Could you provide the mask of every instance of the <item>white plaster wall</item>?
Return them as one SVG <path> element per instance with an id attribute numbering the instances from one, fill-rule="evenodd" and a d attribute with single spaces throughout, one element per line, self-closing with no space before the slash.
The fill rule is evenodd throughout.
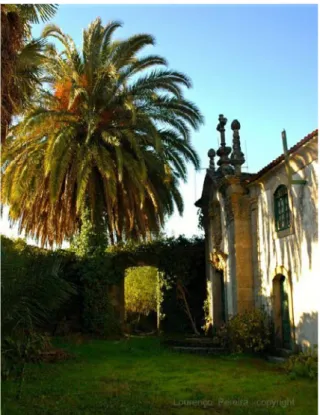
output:
<path id="1" fill-rule="evenodd" d="M 309 346 L 317 343 L 317 327 L 319 296 L 317 286 L 319 276 L 318 243 L 318 163 L 316 159 L 310 160 L 309 156 L 309 162 L 306 166 L 296 165 L 294 179 L 305 179 L 309 182 L 305 185 L 291 184 L 289 200 L 291 204 L 292 222 L 292 233 L 280 238 L 275 231 L 273 197 L 274 192 L 280 184 L 288 184 L 287 177 L 284 164 L 257 185 L 258 197 L 258 248 L 259 287 L 258 288 L 259 296 L 256 301 L 271 307 L 272 282 L 276 267 L 282 266 L 291 272 L 292 284 L 292 295 L 293 317 L 297 342 L 303 346 Z"/>
<path id="2" fill-rule="evenodd" d="M 318 343 L 318 318 L 319 296 L 318 286 L 319 276 L 318 226 L 318 161 L 314 161 L 292 177 L 295 179 L 304 178 L 308 182 L 305 186 L 293 185 L 292 187 L 293 213 L 295 217 L 295 227 L 296 243 L 297 261 L 293 262 L 296 270 L 293 282 L 293 299 L 294 319 L 296 330 L 296 336 L 298 343 L 304 346 L 309 346 Z"/>

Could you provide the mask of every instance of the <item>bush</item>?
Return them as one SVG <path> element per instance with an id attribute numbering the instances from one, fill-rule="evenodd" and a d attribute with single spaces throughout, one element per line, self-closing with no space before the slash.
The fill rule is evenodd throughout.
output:
<path id="1" fill-rule="evenodd" d="M 314 349 L 310 349 L 295 355 L 290 356 L 288 360 L 284 366 L 291 378 L 303 377 L 304 378 L 317 379 L 318 373 L 318 352 L 316 346 Z"/>
<path id="2" fill-rule="evenodd" d="M 1 344 L 1 376 L 4 381 L 11 375 L 17 378 L 21 377 L 24 371 L 25 363 L 30 362 L 35 362 L 39 361 L 41 352 L 51 346 L 49 338 L 45 335 L 31 329 L 28 330 L 20 328 L 19 330 L 15 330 L 9 335 L 2 337 Z"/>
<path id="3" fill-rule="evenodd" d="M 156 329 L 157 295 L 157 271 L 156 267 L 142 266 L 140 267 L 131 267 L 126 270 L 125 283 L 125 301 L 126 321 L 130 330 L 137 331 L 151 331 Z"/>
<path id="4" fill-rule="evenodd" d="M 194 237 L 190 239 L 181 236 L 177 238 L 161 238 L 142 243 L 129 242 L 124 245 L 109 247 L 106 254 L 113 254 L 115 262 L 123 272 L 130 267 L 143 266 L 155 267 L 159 270 L 160 284 L 160 306 L 161 331 L 168 333 L 175 333 L 179 332 L 188 333 L 194 333 L 193 322 L 196 326 L 197 330 L 200 330 L 204 323 L 204 318 L 203 303 L 206 297 L 205 260 L 205 247 L 203 238 Z M 189 308 L 189 313 L 186 309 L 186 302 L 183 297 L 181 289 L 182 285 L 184 288 L 184 292 Z M 105 272 L 109 275 L 111 270 L 114 274 L 114 266 L 112 270 L 110 268 Z M 191 322 L 190 315 L 192 319 L 193 323 Z"/>
<path id="5" fill-rule="evenodd" d="M 136 313 L 146 315 L 153 311 L 157 312 L 157 269 L 153 267 L 145 266 L 143 267 L 133 267 L 126 270 L 125 287 L 125 297 L 126 311 L 129 313 Z"/>
<path id="6" fill-rule="evenodd" d="M 254 309 L 236 315 L 229 320 L 226 324 L 222 326 L 218 332 L 218 336 L 222 346 L 232 353 L 241 353 L 245 352 L 250 353 L 260 353 L 265 351 L 270 344 L 271 334 L 271 330 L 270 319 L 267 313 L 262 309 Z"/>
<path id="7" fill-rule="evenodd" d="M 37 360 L 39 354 L 48 344 L 48 337 L 39 332 L 54 319 L 58 311 L 76 292 L 73 286 L 61 277 L 61 259 L 56 255 L 37 248 L 27 246 L 23 240 L 12 241 L 2 237 L 2 259 L 1 298 L 2 302 L 1 307 L 1 351 L 2 361 L 1 370 L 2 378 L 5 379 L 12 374 L 22 380 L 26 362 Z"/>
<path id="8" fill-rule="evenodd" d="M 80 276 L 80 287 L 82 298 L 82 331 L 101 338 L 105 338 L 111 335 L 120 333 L 121 329 L 118 318 L 112 305 L 108 293 L 108 288 L 111 283 L 110 272 L 113 264 L 110 258 L 104 256 L 99 253 L 80 259 L 78 257 L 78 272 Z"/>
<path id="9" fill-rule="evenodd" d="M 123 281 L 126 269 L 142 264 L 159 268 L 160 281 L 158 297 L 162 330 L 167 332 L 192 331 L 191 317 L 199 331 L 204 322 L 203 302 L 206 297 L 205 262 L 204 238 L 188 239 L 182 236 L 178 238 L 162 238 L 143 243 L 128 243 L 117 246 L 106 247 L 105 235 L 93 231 L 86 221 L 69 250 L 58 250 L 54 252 L 27 245 L 22 239 L 14 241 L 2 236 L 2 263 L 4 280 L 2 288 L 6 295 L 5 313 L 16 314 L 16 304 L 23 305 L 19 298 L 31 292 L 29 305 L 37 317 L 43 305 L 52 309 L 38 325 L 44 331 L 62 335 L 74 332 L 84 332 L 94 336 L 105 337 L 120 333 L 118 298 L 113 296 L 113 290 L 109 288 Z M 151 295 L 144 295 L 146 302 L 142 305 L 137 297 L 132 298 L 132 315 L 143 310 L 143 319 L 148 327 L 155 324 L 156 316 L 154 290 Z M 70 285 L 76 288 L 76 293 L 60 301 L 56 301 Z M 186 313 L 186 302 L 181 296 L 180 286 L 183 286 L 189 309 Z M 34 307 L 35 301 L 34 291 L 41 302 L 41 307 Z M 56 274 L 59 267 L 58 278 L 53 277 L 49 274 Z M 14 290 L 9 287 L 12 282 L 15 286 Z M 15 308 L 11 309 L 11 304 L 15 304 Z M 133 311 L 134 306 L 140 310 Z M 11 292 L 15 298 L 10 298 Z M 152 310 L 147 317 L 148 310 Z"/>

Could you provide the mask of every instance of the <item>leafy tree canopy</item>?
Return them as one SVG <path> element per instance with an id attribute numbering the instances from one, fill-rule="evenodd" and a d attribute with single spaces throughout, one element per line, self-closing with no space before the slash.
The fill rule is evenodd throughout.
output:
<path id="1" fill-rule="evenodd" d="M 196 105 L 184 98 L 183 89 L 191 87 L 191 81 L 185 74 L 169 69 L 165 59 L 157 55 L 140 56 L 145 47 L 154 45 L 154 38 L 147 34 L 139 34 L 122 41 L 113 41 L 113 34 L 121 26 L 118 21 L 103 25 L 100 19 L 96 19 L 83 33 L 83 50 L 78 50 L 73 40 L 54 25 L 48 25 L 43 32 L 44 38 L 57 38 L 64 48 L 60 54 L 53 45 L 47 48 L 46 80 L 50 86 L 49 90 L 42 91 L 31 109 L 17 126 L 13 127 L 4 156 L 3 201 L 10 206 L 9 214 L 12 221 L 18 222 L 27 235 L 38 239 L 43 244 L 61 243 L 77 233 L 81 225 L 81 211 L 88 208 L 94 230 L 108 229 L 111 244 L 132 238 L 148 238 L 152 232 L 158 233 L 167 217 L 173 213 L 175 206 L 182 214 L 183 202 L 179 189 L 179 181 L 187 178 L 187 161 L 199 168 L 199 159 L 191 143 L 191 131 L 198 128 L 203 121 L 202 115 Z"/>

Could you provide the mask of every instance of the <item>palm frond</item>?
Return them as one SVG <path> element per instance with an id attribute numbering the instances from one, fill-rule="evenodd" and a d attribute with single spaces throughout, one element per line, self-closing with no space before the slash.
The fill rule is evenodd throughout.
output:
<path id="1" fill-rule="evenodd" d="M 82 208 L 88 208 L 93 222 L 97 229 L 106 226 L 111 240 L 120 240 L 125 237 L 146 238 L 150 232 L 158 232 L 164 224 L 166 218 L 174 212 L 175 207 L 182 213 L 183 203 L 179 188 L 179 179 L 187 180 L 187 163 L 191 162 L 195 167 L 199 167 L 199 158 L 191 144 L 191 132 L 199 127 L 204 121 L 200 111 L 194 103 L 184 98 L 183 89 L 192 87 L 190 79 L 181 72 L 168 69 L 166 60 L 158 55 L 141 56 L 144 47 L 155 45 L 155 40 L 151 35 L 140 34 L 121 41 L 115 41 L 112 37 L 121 24 L 115 21 L 103 26 L 101 19 L 97 19 L 84 31 L 82 49 L 78 50 L 71 38 L 55 25 L 47 25 L 43 32 L 45 40 L 56 38 L 62 45 L 62 53 L 49 43 L 44 43 L 39 59 L 44 55 L 44 76 L 50 86 L 46 89 L 40 89 L 23 117 L 11 131 L 12 136 L 3 160 L 3 198 L 10 207 L 10 217 L 30 236 L 36 237 L 43 243 L 60 243 L 80 229 Z"/>

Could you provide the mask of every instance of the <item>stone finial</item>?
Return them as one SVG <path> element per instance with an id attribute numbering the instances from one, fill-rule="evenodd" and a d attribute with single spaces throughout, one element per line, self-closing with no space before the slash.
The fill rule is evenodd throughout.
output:
<path id="1" fill-rule="evenodd" d="M 217 154 L 220 158 L 217 164 L 220 166 L 218 170 L 219 171 L 224 175 L 234 174 L 233 173 L 233 169 L 230 163 L 229 155 L 232 151 L 231 147 L 226 146 L 225 135 L 225 126 L 227 122 L 227 118 L 224 117 L 222 113 L 219 116 L 219 122 L 217 126 L 217 131 L 219 131 L 221 136 L 221 144 L 218 150 L 217 149 Z"/>
<path id="2" fill-rule="evenodd" d="M 238 120 L 234 120 L 231 124 L 231 129 L 234 131 L 239 131 L 241 127 L 240 122 Z"/>
<path id="3" fill-rule="evenodd" d="M 241 126 L 238 120 L 234 120 L 231 124 L 231 128 L 233 131 L 233 151 L 231 155 L 231 163 L 234 167 L 235 169 L 235 173 L 238 177 L 241 173 L 241 166 L 245 161 L 244 155 L 241 150 L 240 138 L 239 131 L 241 127 Z"/>
<path id="4" fill-rule="evenodd" d="M 224 146 L 225 144 L 225 126 L 227 122 L 227 118 L 224 117 L 223 114 L 220 114 L 219 117 L 219 122 L 217 126 L 217 131 L 219 131 L 221 136 L 221 146 Z"/>
<path id="5" fill-rule="evenodd" d="M 210 160 L 209 164 L 209 168 L 211 171 L 215 171 L 215 165 L 214 158 L 216 154 L 215 150 L 213 149 L 209 149 L 208 154 L 208 156 Z"/>

